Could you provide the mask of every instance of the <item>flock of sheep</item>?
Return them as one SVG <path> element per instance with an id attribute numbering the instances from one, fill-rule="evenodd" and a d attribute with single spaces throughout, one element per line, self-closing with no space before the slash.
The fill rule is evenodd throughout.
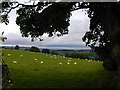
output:
<path id="1" fill-rule="evenodd" d="M 58 57 L 55 55 L 49 57 L 52 58 L 56 59 Z M 67 64 L 70 64 L 72 58 L 69 58 Z M 90 60 L 86 59 L 84 59 L 89 61 L 87 62 L 94 61 L 96 60 Z M 59 62 L 59 65 L 63 65 L 63 63 L 61 62 Z M 14 64 L 17 64 L 17 61 L 13 61 Z M 12 54 L 8 54 L 9 58 L 11 55 Z M 39 62 L 42 64 L 43 64 L 43 61 Z M 61 56 L 61 57 L 66 58 L 65 56 Z M 34 60 L 35 61 L 37 61 L 36 57 Z M 20 55 L 20 57 L 23 57 L 23 55 Z M 77 62 L 74 62 L 74 64 L 77 64 Z M 48 57 L 48 55 L 45 56 Z M 78 57 L 78 59 L 79 59 L 79 58 Z M 98 61 L 99 63 L 99 60 Z"/>

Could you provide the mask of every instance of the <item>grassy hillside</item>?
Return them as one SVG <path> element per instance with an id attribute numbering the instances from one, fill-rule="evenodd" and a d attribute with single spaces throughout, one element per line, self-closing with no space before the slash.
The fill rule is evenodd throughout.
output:
<path id="1" fill-rule="evenodd" d="M 70 64 L 67 64 L 68 60 L 70 60 L 70 58 L 66 58 L 59 56 L 55 56 L 41 53 L 37 53 L 25 51 L 8 49 L 3 49 L 3 57 L 2 57 L 7 64 L 10 69 L 12 76 L 14 88 L 93 88 L 106 87 L 106 86 L 108 83 L 110 78 L 112 77 L 111 72 L 105 71 L 102 65 L 102 62 L 92 61 L 76 59 L 71 59 Z M 17 61 L 17 64 L 14 64 L 13 61 Z M 59 65 L 59 62 L 63 63 L 63 65 Z M 41 61 L 43 61 L 43 64 L 41 64 Z M 77 64 L 74 64 L 74 62 L 77 62 Z M 33 60 L 36 59 L 37 59 L 37 61 Z M 10 54 L 10 56 L 7 55 Z M 22 55 L 24 56 L 21 56 Z"/>

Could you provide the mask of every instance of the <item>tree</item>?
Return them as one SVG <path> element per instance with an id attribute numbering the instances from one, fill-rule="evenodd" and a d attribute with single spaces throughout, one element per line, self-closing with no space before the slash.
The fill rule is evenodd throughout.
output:
<path id="1" fill-rule="evenodd" d="M 40 52 L 39 48 L 37 47 L 32 46 L 29 50 L 29 51 L 36 52 Z"/>
<path id="2" fill-rule="evenodd" d="M 26 47 L 25 51 L 29 51 L 28 47 L 27 49 Z"/>
<path id="3" fill-rule="evenodd" d="M 85 41 L 87 45 L 94 49 L 100 57 L 104 62 L 103 64 L 106 69 L 111 71 L 112 69 L 112 71 L 116 70 L 120 70 L 120 60 L 119 60 L 120 58 L 118 54 L 120 53 L 119 51 L 118 51 L 120 47 L 119 39 L 120 29 L 119 31 L 120 20 L 117 18 L 119 18 L 120 10 L 119 11 L 120 7 L 119 8 L 120 3 L 103 3 L 102 5 L 97 3 L 92 3 L 95 5 L 93 5 L 94 7 L 90 9 L 88 13 L 92 13 L 93 11 L 93 14 L 89 14 L 90 19 L 91 17 L 90 23 L 91 21 L 90 27 L 90 31 L 86 33 L 84 37 L 83 36 L 83 41 Z M 114 33 L 113 31 L 114 29 Z M 97 8 L 94 8 L 95 7 Z M 115 14 L 112 14 L 113 13 Z"/>
<path id="4" fill-rule="evenodd" d="M 17 44 L 14 49 L 19 50 L 19 46 Z"/>
<path id="5" fill-rule="evenodd" d="M 118 41 L 120 40 L 119 36 L 120 32 L 120 21 L 119 17 L 120 11 L 120 2 L 111 3 L 109 2 L 98 2 L 100 3 L 92 2 L 64 2 L 66 3 L 58 2 L 37 2 L 39 3 L 33 5 L 29 5 L 21 4 L 17 2 L 15 2 L 13 3 L 17 5 L 15 6 L 13 6 L 13 4 L 5 2 L 3 3 L 2 4 L 3 8 L 2 11 L 7 13 L 2 16 L 2 22 L 6 22 L 4 23 L 8 24 L 8 13 L 13 9 L 21 5 L 22 7 L 21 6 L 17 12 L 18 16 L 16 20 L 17 25 L 19 25 L 23 37 L 27 37 L 30 35 L 33 41 L 37 38 L 41 39 L 40 37 L 45 33 L 47 33 L 50 37 L 55 35 L 60 36 L 67 34 L 68 34 L 68 29 L 71 13 L 73 11 L 80 9 L 89 9 L 87 10 L 86 10 L 90 19 L 90 31 L 86 32 L 85 37 L 84 35 L 83 40 L 86 44 L 88 46 L 95 50 L 96 52 L 100 57 L 103 61 L 103 64 L 106 69 L 112 71 L 119 70 L 120 72 L 120 44 Z M 6 8 L 8 9 L 8 7 L 10 8 L 9 10 L 6 10 Z"/>
<path id="6" fill-rule="evenodd" d="M 45 53 L 50 54 L 50 50 L 48 49 L 42 49 L 42 53 Z"/>
<path id="7" fill-rule="evenodd" d="M 79 52 L 76 52 L 72 53 L 65 53 L 65 56 L 68 57 L 76 58 L 85 59 L 89 59 L 89 56 L 87 52 L 81 52 L 77 53 Z"/>
<path id="8" fill-rule="evenodd" d="M 57 51 L 51 51 L 51 54 L 54 55 L 59 55 Z"/>

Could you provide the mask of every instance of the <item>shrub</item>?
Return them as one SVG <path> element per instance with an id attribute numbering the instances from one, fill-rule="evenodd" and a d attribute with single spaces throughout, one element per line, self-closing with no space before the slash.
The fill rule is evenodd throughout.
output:
<path id="1" fill-rule="evenodd" d="M 82 53 L 66 53 L 65 56 L 68 57 L 77 58 L 84 59 L 88 59 L 89 58 L 88 53 L 84 52 L 80 52 Z"/>
<path id="2" fill-rule="evenodd" d="M 1 47 L 4 49 L 6 49 L 6 47 L 4 46 Z"/>
<path id="3" fill-rule="evenodd" d="M 37 47 L 32 46 L 29 50 L 29 51 L 36 52 L 40 52 L 39 48 Z"/>
<path id="4" fill-rule="evenodd" d="M 46 53 L 49 54 L 50 52 L 50 50 L 48 49 L 42 49 L 42 53 Z"/>
<path id="5" fill-rule="evenodd" d="M 58 52 L 55 51 L 51 51 L 51 54 L 54 55 L 59 55 Z"/>
<path id="6" fill-rule="evenodd" d="M 17 44 L 14 49 L 19 50 L 19 46 Z"/>
<path id="7" fill-rule="evenodd" d="M 26 47 L 25 51 L 29 51 L 28 47 L 27 49 Z"/>

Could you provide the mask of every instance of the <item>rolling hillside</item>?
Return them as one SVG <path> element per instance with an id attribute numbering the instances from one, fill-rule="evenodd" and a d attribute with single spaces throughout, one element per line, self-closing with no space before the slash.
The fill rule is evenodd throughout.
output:
<path id="1" fill-rule="evenodd" d="M 17 50 L 7 49 L 3 49 L 3 55 L 2 57 L 10 69 L 13 81 L 13 87 L 16 88 L 95 88 L 106 87 L 107 83 L 108 85 L 109 80 L 112 76 L 111 77 L 111 72 L 109 72 L 103 69 L 102 62 L 94 61 L 87 60 L 75 59 L 59 56 L 52 55 L 40 53 L 31 52 L 27 51 Z M 16 60 L 16 64 L 15 62 Z"/>

